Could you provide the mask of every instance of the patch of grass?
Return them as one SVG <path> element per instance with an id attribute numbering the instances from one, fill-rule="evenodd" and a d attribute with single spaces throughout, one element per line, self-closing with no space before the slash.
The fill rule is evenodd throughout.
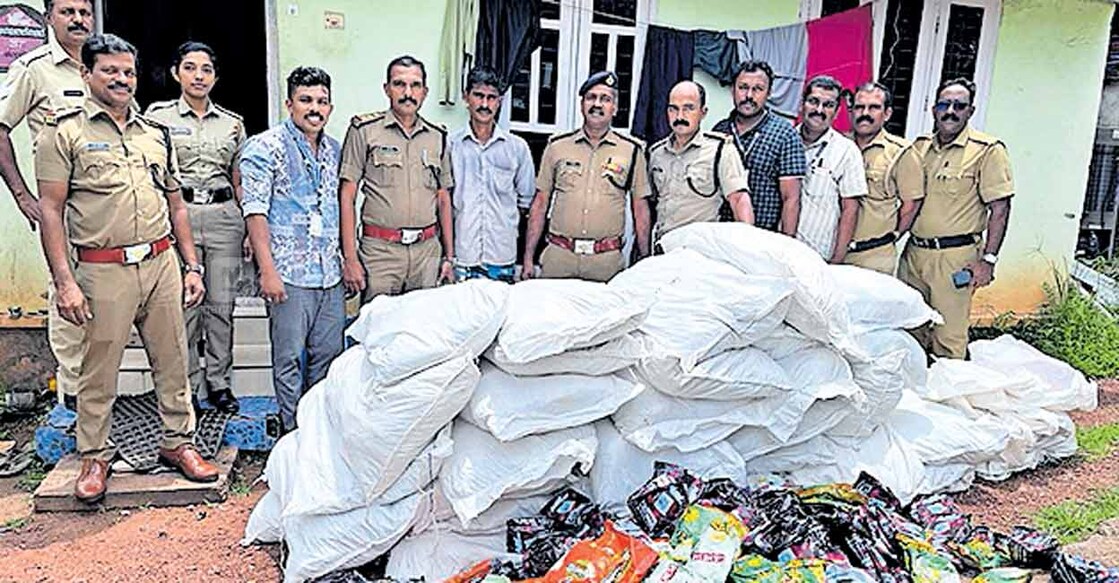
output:
<path id="1" fill-rule="evenodd" d="M 1076 435 L 1080 450 L 1090 461 L 1108 456 L 1119 444 L 1119 423 L 1091 427 L 1077 428 Z"/>
<path id="2" fill-rule="evenodd" d="M 1082 291 L 1076 283 L 1062 276 L 1056 276 L 1053 282 L 1043 285 L 1046 299 L 1032 318 L 1017 319 L 1014 314 L 1002 314 L 988 327 L 975 329 L 972 338 L 988 338 L 1008 333 L 1034 346 L 1043 352 L 1069 364 L 1091 378 L 1107 378 L 1119 376 L 1119 321 L 1095 303 L 1092 296 Z"/>
<path id="3" fill-rule="evenodd" d="M 252 487 L 252 483 L 248 480 L 240 473 L 238 473 L 234 481 L 230 485 L 230 493 L 235 496 L 241 497 L 248 496 Z"/>
<path id="4" fill-rule="evenodd" d="M 1097 492 L 1090 500 L 1080 501 L 1068 501 L 1041 509 L 1034 517 L 1034 523 L 1038 528 L 1055 536 L 1062 545 L 1082 541 L 1096 531 L 1101 523 L 1119 517 L 1119 487 Z"/>
<path id="5" fill-rule="evenodd" d="M 18 530 L 26 526 L 30 521 L 30 517 L 20 517 L 7 520 L 0 529 L 0 531 L 11 531 Z"/>
<path id="6" fill-rule="evenodd" d="M 47 475 L 47 470 L 40 460 L 36 459 L 32 464 L 22 475 L 16 483 L 16 488 L 26 492 L 34 492 Z"/>

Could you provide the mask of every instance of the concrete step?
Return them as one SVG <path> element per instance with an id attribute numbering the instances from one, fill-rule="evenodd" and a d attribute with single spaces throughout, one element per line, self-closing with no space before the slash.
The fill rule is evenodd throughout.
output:
<path id="1" fill-rule="evenodd" d="M 252 368 L 271 367 L 271 347 L 267 345 L 239 345 L 235 344 L 233 348 L 233 368 Z M 120 371 L 147 371 L 151 368 L 147 354 L 144 348 L 126 348 L 120 366 Z M 205 366 L 205 358 L 202 358 L 202 365 Z"/>
<path id="2" fill-rule="evenodd" d="M 232 389 L 236 397 L 262 396 L 267 397 L 274 396 L 272 380 L 272 370 L 269 366 L 259 368 L 234 368 L 232 379 Z M 154 390 L 154 384 L 150 371 L 122 371 L 118 376 L 118 394 L 131 395 L 138 394 Z"/>

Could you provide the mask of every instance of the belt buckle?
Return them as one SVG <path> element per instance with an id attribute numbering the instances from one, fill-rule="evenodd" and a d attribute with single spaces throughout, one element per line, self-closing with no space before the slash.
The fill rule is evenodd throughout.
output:
<path id="1" fill-rule="evenodd" d="M 211 203 L 212 198 L 212 191 L 205 189 L 194 189 L 193 203 L 202 205 Z"/>
<path id="2" fill-rule="evenodd" d="M 406 245 L 411 245 L 418 241 L 422 235 L 424 229 L 412 229 L 404 228 L 400 229 L 401 235 L 401 244 Z"/>
<path id="3" fill-rule="evenodd" d="M 152 250 L 152 245 L 149 243 L 135 245 L 122 248 L 124 255 L 124 265 L 131 265 L 140 263 L 148 257 Z"/>
<path id="4" fill-rule="evenodd" d="M 574 253 L 581 255 L 591 255 L 595 254 L 595 245 L 596 241 L 592 239 L 574 239 Z"/>

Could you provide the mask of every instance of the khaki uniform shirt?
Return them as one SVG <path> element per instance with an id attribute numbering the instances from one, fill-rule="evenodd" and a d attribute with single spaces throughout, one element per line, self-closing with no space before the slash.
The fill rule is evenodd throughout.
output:
<path id="1" fill-rule="evenodd" d="M 211 102 L 200 119 L 181 97 L 177 100 L 153 103 L 145 115 L 167 126 L 178 158 L 178 162 L 184 185 L 197 189 L 210 190 L 233 187 L 232 176 L 234 165 L 246 138 L 242 117 Z"/>
<path id="2" fill-rule="evenodd" d="M 89 98 L 81 107 L 59 113 L 57 121 L 49 121 L 41 133 L 35 157 L 35 177 L 41 181 L 68 183 L 66 212 L 70 241 L 75 247 L 108 248 L 151 242 L 170 234 L 170 224 L 165 189 L 177 187 L 177 164 L 173 149 L 169 147 L 164 128 L 131 110 L 123 132 L 100 104 Z"/>
<path id="3" fill-rule="evenodd" d="M 80 64 L 72 59 L 51 35 L 47 43 L 23 55 L 11 65 L 0 93 L 0 124 L 12 130 L 26 117 L 33 139 L 47 121 L 53 118 L 58 111 L 81 106 L 85 100 L 88 91 L 80 71 Z"/>
<path id="4" fill-rule="evenodd" d="M 651 193 L 648 183 L 646 157 L 643 144 L 639 141 L 611 130 L 602 139 L 596 147 L 592 146 L 584 131 L 580 130 L 553 137 L 543 153 L 536 181 L 537 191 L 551 193 L 550 231 L 573 239 L 598 239 L 618 237 L 623 235 L 627 193 L 637 198 L 647 198 Z"/>
<path id="5" fill-rule="evenodd" d="M 391 112 L 354 116 L 346 134 L 342 150 L 340 178 L 359 184 L 364 195 L 362 222 L 389 229 L 420 228 L 436 223 L 437 189 L 450 189 L 454 185 L 445 129 L 418 116 L 411 136 L 406 135 L 403 128 Z"/>
<path id="6" fill-rule="evenodd" d="M 924 171 L 919 157 L 908 141 L 881 130 L 862 151 L 868 188 L 868 195 L 859 199 L 859 213 L 853 240 L 862 241 L 878 238 L 894 231 L 897 227 L 899 200 L 918 200 L 924 197 Z"/>
<path id="7" fill-rule="evenodd" d="M 986 204 L 1013 195 L 1014 189 L 1008 153 L 1005 145 L 993 137 L 967 127 L 954 141 L 942 147 L 936 143 L 935 134 L 917 138 L 913 146 L 921 160 L 925 171 L 925 200 L 913 227 L 914 236 L 929 238 L 985 232 L 988 219 Z"/>
<path id="8" fill-rule="evenodd" d="M 657 227 L 655 231 L 658 238 L 676 228 L 696 222 L 716 222 L 723 199 L 736 192 L 748 190 L 748 176 L 731 136 L 722 133 L 700 132 L 680 150 L 673 149 L 672 135 L 656 144 L 649 150 L 650 181 L 657 199 Z"/>

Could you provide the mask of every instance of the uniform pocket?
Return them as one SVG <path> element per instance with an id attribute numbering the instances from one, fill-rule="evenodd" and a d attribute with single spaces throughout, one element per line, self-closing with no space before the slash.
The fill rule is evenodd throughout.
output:
<path id="1" fill-rule="evenodd" d="M 974 167 L 962 169 L 948 167 L 943 169 L 934 176 L 932 188 L 930 190 L 935 193 L 957 198 L 971 195 L 976 187 L 977 181 L 977 173 Z"/>
<path id="2" fill-rule="evenodd" d="M 866 178 L 869 189 L 869 196 L 884 200 L 890 198 L 885 188 L 886 174 L 885 170 L 874 169 L 866 171 Z"/>
<path id="3" fill-rule="evenodd" d="M 110 152 L 84 152 L 79 155 L 78 164 L 82 173 L 79 181 L 91 190 L 101 194 L 108 194 L 108 191 L 125 185 L 128 177 L 128 171 L 124 160 Z"/>
<path id="4" fill-rule="evenodd" d="M 711 163 L 704 163 L 697 162 L 688 165 L 685 170 L 686 182 L 693 193 L 703 197 L 710 197 L 715 195 L 716 187 L 714 179 L 713 166 Z"/>
<path id="5" fill-rule="evenodd" d="M 392 151 L 384 148 L 374 147 L 370 158 L 371 166 L 371 181 L 375 186 L 383 188 L 393 187 L 401 182 L 401 174 L 405 171 L 402 152 Z"/>
<path id="6" fill-rule="evenodd" d="M 578 188 L 583 176 L 584 170 L 582 164 L 568 164 L 561 161 L 556 171 L 555 188 L 564 192 L 570 192 L 574 191 Z"/>

